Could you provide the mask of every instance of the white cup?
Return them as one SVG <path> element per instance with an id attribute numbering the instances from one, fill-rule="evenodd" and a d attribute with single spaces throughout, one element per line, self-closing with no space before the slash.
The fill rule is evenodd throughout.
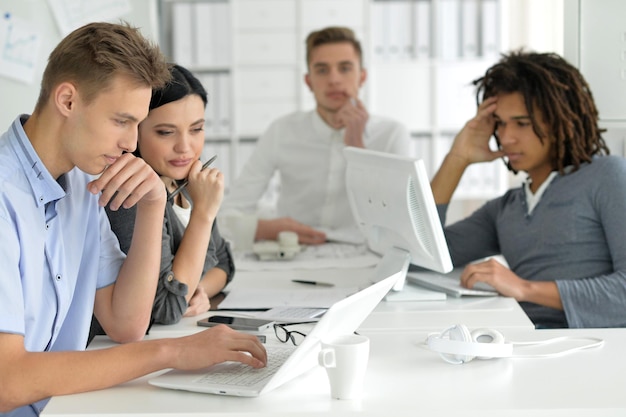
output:
<path id="1" fill-rule="evenodd" d="M 369 354 L 369 338 L 361 335 L 352 334 L 337 337 L 330 340 L 322 341 L 321 346 L 322 348 L 318 355 L 318 361 L 320 365 L 326 369 L 330 384 L 331 396 L 336 399 L 356 399 L 362 396 L 364 380 L 368 362 Z"/>

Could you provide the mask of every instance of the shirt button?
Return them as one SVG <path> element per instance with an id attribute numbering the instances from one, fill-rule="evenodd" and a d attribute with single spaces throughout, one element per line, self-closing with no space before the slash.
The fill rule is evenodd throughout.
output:
<path id="1" fill-rule="evenodd" d="M 49 230 L 49 226 L 50 228 L 49 224 L 46 224 L 45 226 L 46 230 Z"/>
<path id="2" fill-rule="evenodd" d="M 55 277 L 57 281 L 60 281 L 62 277 L 60 276 L 62 275 L 56 275 L 56 277 Z"/>
<path id="3" fill-rule="evenodd" d="M 167 280 L 168 282 L 172 282 L 174 278 L 173 274 L 171 272 L 169 275 L 168 273 Z"/>

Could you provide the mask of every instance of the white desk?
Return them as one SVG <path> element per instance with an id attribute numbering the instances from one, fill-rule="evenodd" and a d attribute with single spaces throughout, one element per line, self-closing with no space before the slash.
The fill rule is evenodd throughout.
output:
<path id="1" fill-rule="evenodd" d="M 462 323 L 472 328 L 481 327 L 491 327 L 499 329 L 512 328 L 534 329 L 533 324 L 515 300 L 502 297 L 466 297 L 462 298 L 449 298 L 439 301 L 382 301 L 361 326 L 359 330 L 376 331 L 418 330 L 438 331 L 452 324 Z M 339 286 L 352 287 L 366 285 L 373 275 L 373 268 L 359 268 L 355 269 L 325 269 L 319 270 L 238 272 L 229 287 L 243 286 L 247 288 L 265 289 L 270 288 L 295 288 L 304 291 L 312 291 L 316 289 L 292 283 L 290 279 L 321 280 L 332 282 Z M 177 324 L 173 326 L 154 325 L 149 333 L 156 335 L 182 331 L 191 332 L 202 330 L 196 326 L 196 320 L 218 312 L 215 311 L 192 318 L 184 318 Z"/>
<path id="2" fill-rule="evenodd" d="M 371 337 L 371 352 L 364 399 L 359 401 L 340 401 L 331 399 L 324 369 L 317 368 L 259 398 L 235 398 L 168 390 L 150 386 L 146 377 L 102 391 L 53 398 L 43 412 L 44 416 L 67 416 L 86 415 L 103 417 L 112 415 L 149 416 L 155 415 L 232 416 L 256 415 L 291 416 L 299 414 L 341 416 L 354 414 L 387 416 L 391 414 L 414 416 L 425 410 L 430 415 L 503 415 L 508 411 L 510 415 L 539 415 L 548 409 L 547 415 L 556 410 L 589 406 L 589 414 L 604 403 L 592 400 L 594 391 L 602 388 L 609 397 L 622 387 L 625 377 L 603 381 L 604 385 L 582 383 L 592 393 L 586 396 L 575 394 L 584 391 L 573 376 L 581 359 L 587 359 L 579 375 L 602 369 L 616 370 L 610 363 L 613 358 L 618 363 L 622 351 L 620 343 L 626 343 L 626 331 L 606 331 L 610 344 L 601 351 L 579 353 L 566 358 L 527 360 L 500 360 L 475 362 L 462 366 L 449 365 L 433 353 L 417 346 L 429 332 L 442 330 L 451 324 L 462 323 L 472 327 L 493 327 L 505 332 L 521 332 L 525 338 L 536 334 L 547 337 L 548 333 L 537 332 L 516 301 L 502 297 L 488 297 L 416 302 L 381 302 L 358 331 Z M 257 272 L 239 272 L 231 285 L 244 285 L 250 288 L 280 288 L 294 284 L 289 281 L 295 278 L 332 280 L 336 285 L 355 286 L 366 284 L 373 274 L 372 268 L 350 270 L 265 271 Z M 173 326 L 154 326 L 147 338 L 174 337 L 205 329 L 196 326 L 197 319 L 217 312 L 211 312 L 201 316 L 188 318 Z M 544 393 L 537 390 L 537 386 L 547 386 L 551 377 L 555 378 L 554 387 Z M 615 399 L 607 406 L 621 407 L 626 405 Z M 592 360 L 602 360 L 600 369 L 592 364 Z M 99 340 L 95 347 L 104 347 L 107 343 Z M 270 330 L 267 342 L 275 343 Z M 570 401 L 572 391 L 576 398 Z"/>
<path id="3" fill-rule="evenodd" d="M 107 390 L 53 398 L 44 411 L 43 416 L 67 417 L 81 415 L 104 417 L 117 415 L 146 417 L 170 415 L 181 416 L 293 416 L 301 414 L 311 416 L 455 416 L 568 416 L 626 416 L 626 396 L 622 395 L 626 382 L 626 363 L 622 358 L 626 341 L 626 329 L 542 330 L 509 329 L 504 331 L 506 338 L 513 341 L 541 340 L 560 335 L 596 336 L 606 340 L 603 347 L 554 358 L 475 360 L 464 365 L 451 365 L 440 359 L 438 355 L 419 346 L 427 335 L 427 331 L 363 332 L 371 338 L 371 354 L 365 384 L 365 395 L 362 400 L 346 401 L 331 400 L 325 373 L 322 368 L 316 368 L 296 379 L 258 398 L 239 398 L 166 390 L 149 385 L 146 377 Z"/>

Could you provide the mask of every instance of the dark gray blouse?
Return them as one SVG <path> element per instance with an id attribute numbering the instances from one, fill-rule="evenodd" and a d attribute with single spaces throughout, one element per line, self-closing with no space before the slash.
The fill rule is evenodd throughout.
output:
<path id="1" fill-rule="evenodd" d="M 176 215 L 172 203 L 168 201 L 165 209 L 162 238 L 162 248 L 159 279 L 152 312 L 152 318 L 155 323 L 164 324 L 171 324 L 176 323 L 181 319 L 187 308 L 185 297 L 188 292 L 188 286 L 177 280 L 173 273 L 172 268 L 174 258 L 182 239 L 185 228 Z M 211 233 L 210 241 L 203 269 L 202 276 L 209 270 L 215 267 L 225 270 L 228 283 L 232 280 L 235 270 L 232 253 L 228 242 L 220 234 L 215 220 Z M 112 229 L 119 241 L 122 251 L 128 252 L 132 238 L 136 213 L 136 207 L 114 211 L 109 210 L 107 205 L 106 210 Z"/>

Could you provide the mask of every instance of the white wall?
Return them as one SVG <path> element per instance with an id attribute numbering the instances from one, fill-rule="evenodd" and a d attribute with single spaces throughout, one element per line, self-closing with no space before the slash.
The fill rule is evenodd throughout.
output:
<path id="1" fill-rule="evenodd" d="M 0 133 L 4 132 L 10 124 L 19 114 L 32 112 L 38 97 L 41 77 L 47 62 L 47 57 L 61 39 L 62 35 L 53 17 L 52 11 L 46 0 L 0 0 L 0 18 L 4 18 L 6 12 L 32 25 L 32 29 L 40 33 L 41 37 L 41 43 L 37 55 L 37 59 L 35 67 L 35 76 L 31 84 L 0 76 Z M 155 3 L 151 0 L 130 0 L 132 11 L 121 18 L 141 28 L 143 34 L 153 40 L 157 40 L 156 23 L 156 10 Z M 4 34 L 0 34 L 2 40 Z M 0 45 L 0 51 L 4 45 Z"/>
<path id="2" fill-rule="evenodd" d="M 505 49 L 517 49 L 521 47 L 538 52 L 550 52 L 563 53 L 564 25 L 564 2 L 569 0 L 502 0 L 502 21 L 501 31 L 503 39 L 503 45 Z"/>

